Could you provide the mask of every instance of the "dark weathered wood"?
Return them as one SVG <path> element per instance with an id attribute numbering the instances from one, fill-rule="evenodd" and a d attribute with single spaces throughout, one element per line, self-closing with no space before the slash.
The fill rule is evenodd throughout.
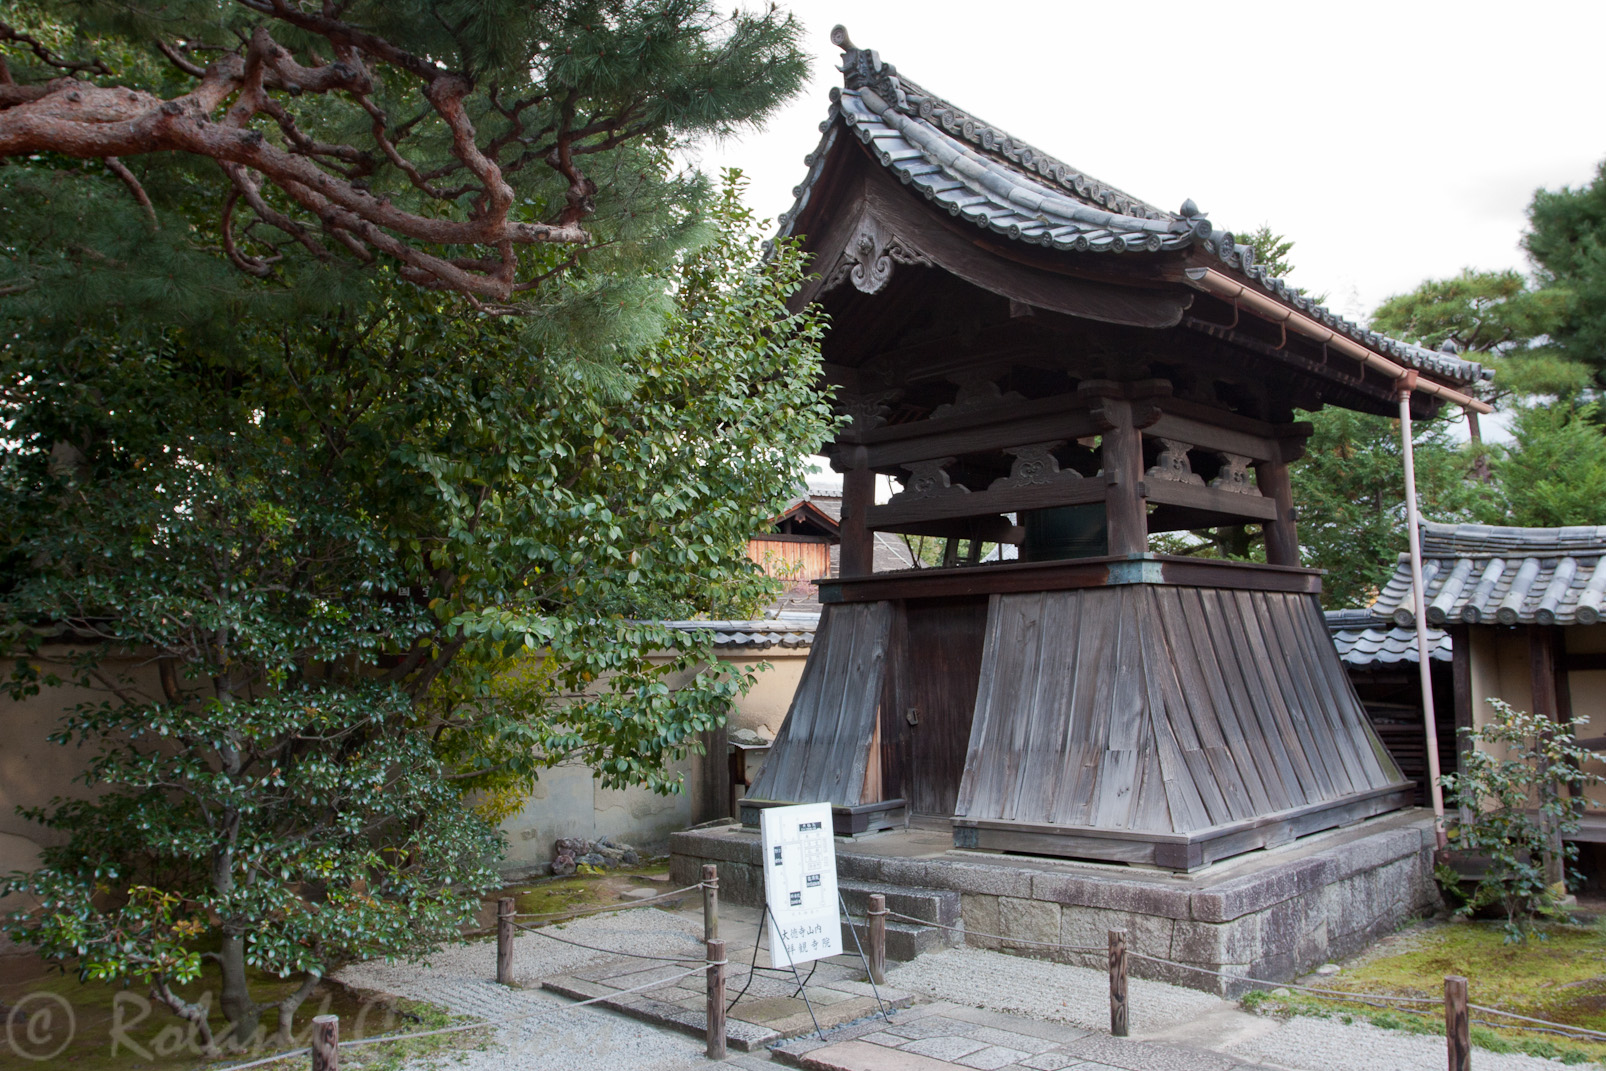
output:
<path id="1" fill-rule="evenodd" d="M 914 814 L 953 815 L 969 744 L 987 621 L 987 602 L 978 598 L 907 603 L 904 610 L 902 640 L 906 660 L 898 691 L 892 701 L 894 718 L 903 722 L 901 739 L 906 740 L 908 764 L 902 775 L 902 792 Z"/>
<path id="2" fill-rule="evenodd" d="M 323 1014 L 314 1017 L 312 1021 L 311 1053 L 313 1071 L 338 1071 L 340 1063 L 339 1058 L 339 1017 L 332 1014 Z"/>
<path id="3" fill-rule="evenodd" d="M 954 518 L 983 517 L 1018 511 L 1090 503 L 1104 500 L 1106 493 L 1105 480 L 1073 477 L 1049 484 L 996 490 L 977 490 L 970 493 L 886 503 L 869 507 L 867 523 L 871 529 L 888 530 L 935 520 Z"/>
<path id="4" fill-rule="evenodd" d="M 870 980 L 877 985 L 885 985 L 886 941 L 886 923 L 887 909 L 884 894 L 870 894 L 868 898 L 867 915 L 867 930 L 868 946 L 866 950 Z"/>
<path id="5" fill-rule="evenodd" d="M 719 939 L 718 889 L 719 885 L 717 864 L 703 864 L 701 878 L 703 898 L 704 941 Z"/>
<path id="6" fill-rule="evenodd" d="M 1260 848 L 1275 846 L 1317 832 L 1346 825 L 1412 805 L 1409 785 L 1389 787 L 1193 833 L 1170 834 L 1128 829 L 1104 829 L 956 817 L 953 822 L 955 847 L 995 852 L 1011 852 L 1151 865 L 1189 871 Z"/>
<path id="7" fill-rule="evenodd" d="M 864 434 L 864 457 L 869 468 L 885 471 L 930 458 L 994 452 L 1026 443 L 1084 437 L 1098 432 L 1085 399 L 1075 395 L 1063 395 L 1021 403 L 1004 412 L 984 410 L 949 417 L 883 427 Z"/>
<path id="8" fill-rule="evenodd" d="M 1532 714 L 1554 723 L 1560 716 L 1557 689 L 1556 626 L 1531 625 L 1525 629 L 1528 641 Z M 1564 880 L 1565 864 L 1559 827 L 1541 811 L 1539 820 L 1544 830 L 1548 846 L 1543 859 L 1544 873 L 1547 884 L 1556 885 Z M 1557 791 L 1556 786 L 1545 785 L 1540 788 L 1541 795 Z M 1560 779 L 1566 771 L 1555 771 L 1554 776 Z"/>
<path id="9" fill-rule="evenodd" d="M 1170 585 L 1311 594 L 1320 592 L 1320 575 L 1316 571 L 1228 561 L 1152 555 L 1139 564 L 1111 556 L 1023 563 L 1017 561 L 948 569 L 920 569 L 823 582 L 819 586 L 821 603 L 831 604 L 1038 591 L 1058 591 L 1102 586 L 1112 583 L 1112 565 L 1126 566 L 1140 564 L 1150 569 L 1149 581 Z"/>
<path id="10" fill-rule="evenodd" d="M 839 569 L 843 577 L 867 575 L 873 572 L 873 534 L 867 526 L 867 515 L 874 502 L 876 473 L 863 462 L 843 473 L 843 496 L 840 531 Z"/>
<path id="11" fill-rule="evenodd" d="M 729 803 L 733 791 L 727 723 L 723 723 L 701 734 L 704 750 L 700 763 L 700 790 L 694 812 L 697 822 L 707 822 L 729 816 Z"/>
<path id="12" fill-rule="evenodd" d="M 1116 1037 L 1127 1037 L 1129 1032 L 1128 1019 L 1128 969 L 1126 951 L 1127 930 L 1111 928 L 1108 932 L 1109 988 L 1111 1033 Z"/>
<path id="13" fill-rule="evenodd" d="M 827 607 L 786 719 L 750 795 L 753 800 L 830 803 L 846 807 L 860 805 L 882 688 L 892 617 L 891 603 L 877 603 Z"/>
<path id="14" fill-rule="evenodd" d="M 1275 511 L 1263 526 L 1268 564 L 1295 566 L 1301 565 L 1295 512 L 1288 465 L 1281 457 L 1256 465 L 1256 482 L 1263 495 L 1274 503 Z"/>
<path id="15" fill-rule="evenodd" d="M 1181 400 L 1167 398 L 1160 403 L 1161 415 L 1146 430 L 1147 435 L 1184 441 L 1204 450 L 1227 452 L 1260 461 L 1280 457 L 1276 440 L 1269 435 L 1271 428 L 1262 422 L 1218 410 L 1202 410 Z"/>
<path id="16" fill-rule="evenodd" d="M 726 944 L 723 940 L 711 939 L 706 942 L 706 1056 L 712 1060 L 724 1060 L 727 1053 L 726 1020 Z"/>
<path id="17" fill-rule="evenodd" d="M 1376 801 L 1407 790 L 1395 764 L 1387 758 L 1346 678 L 1310 595 L 1180 589 L 1137 584 L 1087 590 L 998 595 L 991 602 L 967 763 L 955 823 L 978 831 L 966 842 L 1001 849 L 1154 862 L 1155 854 L 1088 849 L 1081 839 L 1093 831 L 1181 835 L 1180 844 L 1231 837 L 1186 859 L 1219 858 L 1229 844 L 1244 850 L 1340 823 L 1334 816 L 1378 813 Z"/>
<path id="18" fill-rule="evenodd" d="M 1146 509 L 1144 501 L 1142 432 L 1134 422 L 1133 401 L 1121 398 L 1100 398 L 1097 402 L 1097 413 L 1107 425 L 1100 439 L 1102 477 L 1106 485 L 1105 503 L 1109 553 L 1116 556 L 1144 553 L 1147 549 Z"/>
<path id="19" fill-rule="evenodd" d="M 496 980 L 499 984 L 510 985 L 514 984 L 513 965 L 513 958 L 515 931 L 515 898 L 505 897 L 498 899 Z"/>
<path id="20" fill-rule="evenodd" d="M 1468 1006 L 1468 983 L 1466 977 L 1446 976 L 1444 980 L 1446 1032 L 1449 1071 L 1471 1071 L 1470 1021 Z"/>
<path id="21" fill-rule="evenodd" d="M 1270 521 L 1277 516 L 1276 502 L 1268 497 L 1231 492 L 1208 486 L 1186 484 L 1168 480 L 1147 480 L 1145 484 L 1146 496 L 1149 502 L 1209 511 L 1222 516 L 1243 518 L 1259 521 Z M 1273 564 L 1297 564 L 1297 562 L 1279 562 Z"/>

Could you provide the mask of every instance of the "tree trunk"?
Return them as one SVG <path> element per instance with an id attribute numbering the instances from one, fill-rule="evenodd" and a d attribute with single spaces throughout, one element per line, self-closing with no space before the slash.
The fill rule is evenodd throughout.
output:
<path id="1" fill-rule="evenodd" d="M 228 1029 L 222 1036 L 222 1042 L 237 1048 L 245 1048 L 252 1044 L 260 1023 L 262 1008 L 252 1002 L 247 981 L 244 954 L 244 936 L 225 932 L 219 952 L 222 980 L 220 1007 L 228 1024 Z"/>
<path id="2" fill-rule="evenodd" d="M 295 992 L 278 1003 L 278 1016 L 275 1040 L 280 1047 L 287 1048 L 293 1046 L 293 1018 L 298 1009 L 311 995 L 322 976 L 320 972 L 307 972 L 301 985 Z"/>

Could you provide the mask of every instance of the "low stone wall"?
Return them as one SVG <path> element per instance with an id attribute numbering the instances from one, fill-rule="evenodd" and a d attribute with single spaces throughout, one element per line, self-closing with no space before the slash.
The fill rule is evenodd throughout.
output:
<path id="1" fill-rule="evenodd" d="M 1229 995 L 1241 986 L 1176 964 L 1276 981 L 1287 981 L 1325 962 L 1353 955 L 1406 921 L 1440 905 L 1432 874 L 1432 822 L 1414 811 L 1384 817 L 1188 875 L 941 850 L 908 852 L 910 834 L 887 834 L 854 842 L 838 841 L 838 874 L 844 879 L 959 892 L 966 945 L 1062 958 L 1102 968 L 1105 955 L 1064 953 L 1018 945 L 985 934 L 1020 940 L 1106 948 L 1108 929 L 1126 928 L 1129 950 L 1173 962 L 1166 965 L 1132 958 L 1131 973 Z M 758 835 L 730 828 L 677 833 L 671 839 L 673 880 L 679 885 L 695 882 L 705 861 L 718 865 L 722 897 L 753 905 L 763 900 Z"/>

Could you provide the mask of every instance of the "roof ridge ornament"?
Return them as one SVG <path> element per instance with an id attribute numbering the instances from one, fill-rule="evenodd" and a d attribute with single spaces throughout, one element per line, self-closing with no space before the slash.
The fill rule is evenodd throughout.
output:
<path id="1" fill-rule="evenodd" d="M 895 108 L 904 111 L 910 110 L 908 100 L 894 66 L 883 62 L 875 50 L 860 49 L 852 42 L 844 25 L 839 24 L 832 29 L 830 36 L 831 42 L 844 51 L 843 62 L 838 69 L 844 74 L 844 88 L 851 90 L 870 89 Z"/>

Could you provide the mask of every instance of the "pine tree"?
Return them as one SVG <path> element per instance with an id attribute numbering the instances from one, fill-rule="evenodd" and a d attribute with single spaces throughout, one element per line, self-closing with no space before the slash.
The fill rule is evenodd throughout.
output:
<path id="1" fill-rule="evenodd" d="M 710 0 L 338 0 L 320 5 L 268 0 L 25 0 L 0 16 L 0 157 L 13 163 L 0 171 L 0 288 L 14 317 L 38 317 L 93 305 L 126 317 L 158 310 L 163 320 L 227 318 L 243 287 L 219 273 L 219 261 L 257 281 L 282 305 L 328 307 L 397 280 L 466 296 L 476 307 L 544 319 L 570 311 L 552 303 L 576 295 L 545 286 L 558 273 L 585 277 L 589 315 L 647 305 L 639 276 L 663 267 L 694 229 L 702 180 L 673 166 L 670 152 L 687 139 L 725 135 L 761 120 L 802 84 L 808 63 L 797 47 L 800 25 L 777 9 L 719 16 Z"/>

